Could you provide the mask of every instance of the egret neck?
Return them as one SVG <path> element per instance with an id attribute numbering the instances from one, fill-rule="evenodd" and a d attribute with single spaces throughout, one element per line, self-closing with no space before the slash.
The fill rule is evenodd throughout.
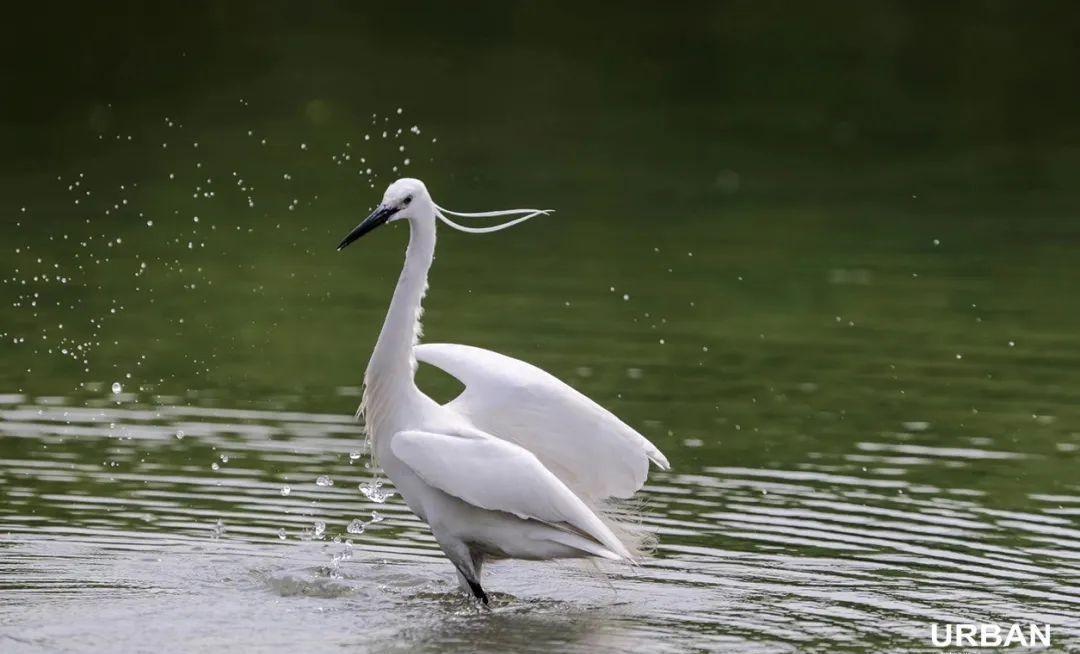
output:
<path id="1" fill-rule="evenodd" d="M 389 309 L 364 377 L 365 390 L 361 410 L 376 458 L 382 459 L 379 442 L 407 425 L 409 417 L 438 405 L 418 389 L 414 379 L 416 364 L 414 348 L 419 343 L 421 304 L 426 292 L 428 273 L 434 257 L 437 218 L 457 230 L 473 233 L 489 233 L 507 228 L 539 215 L 550 213 L 544 210 L 522 209 L 475 213 L 461 213 L 439 208 L 432 200 L 425 187 L 419 180 L 403 179 L 390 186 L 379 206 L 341 241 L 337 249 L 341 250 L 365 235 L 386 224 L 398 220 L 409 220 L 410 237 L 405 260 Z M 466 218 L 482 218 L 504 216 L 517 216 L 502 224 L 483 227 L 472 227 L 461 225 L 447 218 L 445 213 Z"/>
<path id="2" fill-rule="evenodd" d="M 436 242 L 435 221 L 431 218 L 409 220 L 410 235 L 404 263 L 382 328 L 365 373 L 364 411 L 369 434 L 376 435 L 385 431 L 373 428 L 378 421 L 391 420 L 393 410 L 407 410 L 410 402 L 400 402 L 405 398 L 422 401 L 423 396 L 415 385 L 414 374 L 417 365 L 413 350 L 419 339 L 421 328 L 422 301 L 428 286 L 428 272 L 433 261 Z"/>

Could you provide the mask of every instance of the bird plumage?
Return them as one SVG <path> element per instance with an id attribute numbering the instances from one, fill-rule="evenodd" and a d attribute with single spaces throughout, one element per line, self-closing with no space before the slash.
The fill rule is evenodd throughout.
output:
<path id="1" fill-rule="evenodd" d="M 420 181 L 405 179 L 390 185 L 379 208 L 341 243 L 342 248 L 386 221 L 409 219 L 410 237 L 403 269 L 365 375 L 365 389 L 361 409 L 375 458 L 411 509 L 428 523 L 441 548 L 456 567 L 463 586 L 484 602 L 487 597 L 479 582 L 485 558 L 545 559 L 591 557 L 634 562 L 638 555 L 636 537 L 603 512 L 607 498 L 628 498 L 644 485 L 650 460 L 665 470 L 669 463 L 654 445 L 605 409 L 561 381 L 534 366 L 481 348 L 449 344 L 419 345 L 421 306 L 435 249 L 436 217 L 460 229 L 441 214 Z M 418 359 L 447 371 L 465 384 L 465 392 L 443 406 L 418 389 L 414 377 Z M 519 212 L 488 212 L 484 215 L 540 214 L 545 212 L 523 209 Z"/>
<path id="2" fill-rule="evenodd" d="M 454 344 L 425 344 L 414 347 L 415 357 L 422 362 L 438 367 L 463 383 L 466 389 L 446 406 L 466 417 L 479 428 L 497 437 L 517 444 L 529 450 L 579 496 L 590 503 L 610 498 L 629 498 L 644 486 L 650 460 L 663 470 L 670 468 L 667 459 L 654 445 L 611 413 L 575 389 L 543 370 L 525 362 L 483 348 Z"/>

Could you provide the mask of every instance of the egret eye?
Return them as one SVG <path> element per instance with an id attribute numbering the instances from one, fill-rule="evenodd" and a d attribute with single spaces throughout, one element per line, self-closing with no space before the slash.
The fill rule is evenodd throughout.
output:
<path id="1" fill-rule="evenodd" d="M 412 201 L 412 197 L 411 195 L 404 197 L 403 204 L 404 206 L 408 206 L 411 202 Z"/>

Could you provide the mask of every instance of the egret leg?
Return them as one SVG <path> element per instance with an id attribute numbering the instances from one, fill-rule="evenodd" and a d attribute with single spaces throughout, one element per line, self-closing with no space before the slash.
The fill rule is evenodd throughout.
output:
<path id="1" fill-rule="evenodd" d="M 469 577 L 459 568 L 457 569 L 458 576 L 461 587 L 469 592 L 477 599 L 486 605 L 489 603 L 489 597 L 480 584 L 478 580 L 474 580 Z"/>
<path id="2" fill-rule="evenodd" d="M 480 581 L 483 559 L 483 555 L 470 549 L 467 545 L 462 544 L 449 550 L 445 550 L 455 566 L 462 589 L 470 593 L 485 605 L 489 604 L 489 597 L 482 587 Z"/>
<path id="3" fill-rule="evenodd" d="M 482 601 L 485 605 L 488 604 L 488 597 L 479 583 L 481 577 L 484 560 L 483 555 L 475 550 L 470 549 L 470 558 L 472 562 L 476 577 L 476 586 L 474 589 L 470 584 L 470 590 L 472 590 L 475 596 Z"/>

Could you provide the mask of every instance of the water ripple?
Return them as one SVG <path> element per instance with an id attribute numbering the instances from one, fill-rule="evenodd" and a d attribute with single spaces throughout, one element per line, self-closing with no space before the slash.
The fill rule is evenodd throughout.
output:
<path id="1" fill-rule="evenodd" d="M 322 629 L 349 619 L 367 624 L 369 642 L 441 642 L 452 650 L 483 619 L 487 629 L 566 629 L 565 650 L 589 651 L 660 638 L 653 652 L 710 646 L 766 651 L 802 650 L 834 645 L 867 646 L 883 638 L 921 638 L 929 621 L 1031 619 L 1075 632 L 1080 624 L 1080 528 L 1076 521 L 1080 495 L 1067 492 L 1027 492 L 1024 506 L 991 505 L 979 489 L 932 484 L 929 472 L 958 462 L 969 468 L 1038 460 L 1038 453 L 867 440 L 784 467 L 702 466 L 652 476 L 643 521 L 662 536 L 656 558 L 646 567 L 597 570 L 588 563 L 503 563 L 490 566 L 495 609 L 482 617 L 456 592 L 453 575 L 426 528 L 395 498 L 384 504 L 367 501 L 356 486 L 372 477 L 358 427 L 349 415 L 138 404 L 83 406 L 59 397 L 42 402 L 11 394 L 0 396 L 0 591 L 0 618 L 20 626 L 19 638 L 62 645 L 75 632 L 86 643 L 107 642 L 100 626 L 136 607 L 166 610 L 179 622 L 199 621 L 211 635 L 231 618 L 262 610 L 300 634 L 314 610 Z M 63 629 L 52 619 L 74 601 L 86 608 Z M 230 604 L 224 614 L 211 616 L 205 608 L 225 597 Z M 367 523 L 363 534 L 350 534 L 345 526 L 358 519 Z M 173 597 L 194 598 L 179 609 Z M 285 637 L 268 649 L 294 642 Z"/>

